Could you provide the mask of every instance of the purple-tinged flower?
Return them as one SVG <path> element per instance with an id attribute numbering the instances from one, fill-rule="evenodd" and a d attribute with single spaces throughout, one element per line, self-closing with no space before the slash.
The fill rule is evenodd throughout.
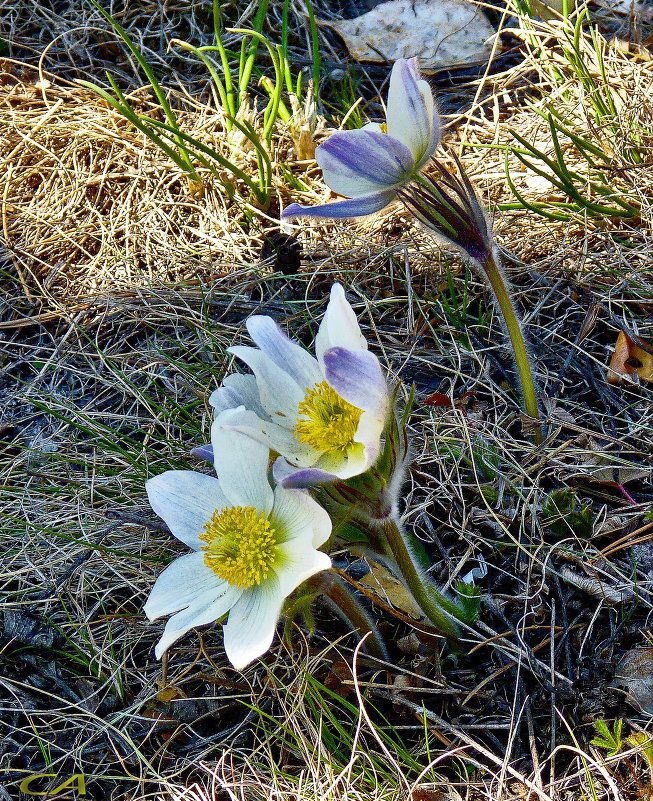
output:
<path id="1" fill-rule="evenodd" d="M 234 410 L 227 427 L 260 441 L 287 460 L 289 468 L 280 480 L 294 486 L 305 486 L 349 478 L 365 472 L 378 459 L 381 449 L 381 439 L 391 404 L 386 378 L 376 356 L 369 352 L 353 311 L 340 284 L 335 284 L 315 341 L 316 359 L 286 336 L 269 316 L 253 316 L 248 319 L 247 328 L 258 348 L 235 346 L 229 350 L 250 367 L 255 375 L 231 374 L 209 399 L 219 416 L 226 408 Z"/>
<path id="2" fill-rule="evenodd" d="M 381 210 L 395 200 L 401 200 L 409 211 L 437 237 L 465 253 L 476 262 L 483 263 L 493 251 L 490 223 L 461 164 L 455 159 L 459 176 L 432 157 L 440 140 L 439 118 L 428 82 L 420 79 L 415 59 L 399 59 L 393 66 L 387 105 L 386 125 L 369 124 L 358 130 L 337 132 L 316 149 L 316 160 L 322 169 L 324 181 L 334 192 L 350 199 L 311 207 L 293 203 L 281 215 L 286 219 L 301 216 L 330 219 L 365 216 Z M 436 182 L 420 172 L 432 160 L 440 173 Z"/>
<path id="3" fill-rule="evenodd" d="M 408 184 L 428 162 L 437 148 L 440 138 L 439 116 L 428 83 L 420 78 L 415 59 L 400 59 L 393 65 L 388 96 L 385 130 L 378 124 L 368 124 L 361 129 L 337 132 L 316 149 L 315 157 L 322 170 L 325 182 L 334 192 L 350 199 L 319 206 L 309 207 L 293 203 L 282 213 L 283 218 L 302 216 L 325 218 L 348 218 L 368 215 L 382 209 L 395 199 L 399 188 Z"/>

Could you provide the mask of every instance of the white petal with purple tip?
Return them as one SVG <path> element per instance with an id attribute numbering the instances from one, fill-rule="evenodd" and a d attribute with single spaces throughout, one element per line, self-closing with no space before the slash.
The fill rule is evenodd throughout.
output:
<path id="1" fill-rule="evenodd" d="M 387 384 L 383 372 L 376 356 L 368 351 L 355 352 L 336 347 L 326 351 L 324 355 L 326 379 L 339 395 L 357 408 L 376 413 L 384 419 L 389 405 L 389 396 Z"/>
<path id="2" fill-rule="evenodd" d="M 315 343 L 316 357 L 323 368 L 323 353 L 330 348 L 338 346 L 354 351 L 367 349 L 367 343 L 360 330 L 355 313 L 346 299 L 343 287 L 339 284 L 334 284 L 331 289 L 330 299 L 324 316 L 319 328 Z"/>
<path id="3" fill-rule="evenodd" d="M 288 488 L 305 488 L 321 484 L 330 483 L 337 480 L 338 476 L 331 472 L 316 468 L 297 468 L 289 464 L 283 457 L 278 457 L 273 466 L 273 475 L 274 481 L 278 484 Z"/>

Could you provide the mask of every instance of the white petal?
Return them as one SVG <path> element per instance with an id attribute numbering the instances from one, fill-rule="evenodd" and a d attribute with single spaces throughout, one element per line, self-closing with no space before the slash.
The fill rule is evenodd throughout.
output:
<path id="1" fill-rule="evenodd" d="M 202 544 L 198 537 L 215 511 L 223 509 L 228 503 L 217 479 L 194 471 L 167 471 L 146 482 L 146 489 L 150 503 L 153 509 L 166 523 L 175 537 L 194 550 L 198 550 Z"/>
<path id="2" fill-rule="evenodd" d="M 319 452 L 309 445 L 301 443 L 294 438 L 293 430 L 245 415 L 242 410 L 235 410 L 229 424 L 230 429 L 241 433 L 265 445 L 271 450 L 282 455 L 293 464 L 299 466 L 311 466 L 319 457 Z"/>
<path id="3" fill-rule="evenodd" d="M 332 347 L 339 346 L 354 351 L 367 349 L 367 343 L 360 330 L 355 313 L 346 299 L 343 287 L 339 284 L 334 284 L 331 289 L 330 299 L 316 338 L 315 347 L 317 359 L 322 366 L 324 351 Z"/>
<path id="4" fill-rule="evenodd" d="M 300 538 L 308 545 L 317 548 L 324 544 L 330 537 L 332 526 L 330 516 L 307 492 L 297 489 L 287 489 L 281 486 L 277 486 L 274 491 L 274 506 L 269 519 L 274 528 L 278 526 L 292 539 Z"/>
<path id="5" fill-rule="evenodd" d="M 247 321 L 247 328 L 253 340 L 265 355 L 270 358 L 279 369 L 291 376 L 300 388 L 307 390 L 323 379 L 319 366 L 315 358 L 299 345 L 288 338 L 271 318 L 266 316 L 252 316 Z"/>
<path id="6" fill-rule="evenodd" d="M 209 592 L 216 596 L 220 594 L 221 587 L 225 582 L 204 564 L 204 552 L 196 551 L 179 557 L 164 569 L 157 579 L 144 606 L 144 611 L 150 621 L 180 610 L 187 607 Z"/>
<path id="7" fill-rule="evenodd" d="M 283 569 L 279 571 L 279 581 L 284 595 L 287 596 L 306 580 L 317 573 L 331 568 L 332 564 L 329 556 L 322 552 L 311 548 L 307 550 L 304 544 L 298 540 L 294 540 L 284 545 L 284 553 L 286 564 Z"/>
<path id="8" fill-rule="evenodd" d="M 213 448 L 215 469 L 223 492 L 232 506 L 252 506 L 266 514 L 271 510 L 273 502 L 273 493 L 268 480 L 269 447 L 234 429 L 232 423 L 237 422 L 246 425 L 257 425 L 260 419 L 252 412 L 241 407 L 222 412 L 213 423 L 211 431 L 211 441 Z"/>
<path id="9" fill-rule="evenodd" d="M 162 654 L 178 639 L 190 629 L 208 624 L 222 617 L 239 601 L 243 593 L 242 589 L 223 582 L 215 592 L 206 592 L 185 609 L 172 616 L 167 623 L 162 637 L 156 645 L 155 654 L 157 658 L 161 658 Z"/>
<path id="10" fill-rule="evenodd" d="M 439 141 L 439 119 L 430 88 L 426 82 L 420 79 L 415 59 L 400 59 L 395 62 L 391 75 L 387 106 L 387 123 L 388 135 L 404 143 L 412 154 L 416 165 L 416 169 L 420 169 L 431 157 Z"/>
<path id="11" fill-rule="evenodd" d="M 224 645 L 227 656 L 236 669 L 242 670 L 252 661 L 266 652 L 272 643 L 277 622 L 285 596 L 282 592 L 278 579 L 275 575 L 263 584 L 247 589 L 231 610 L 228 621 L 224 628 Z"/>
<path id="12" fill-rule="evenodd" d="M 261 402 L 267 416 L 275 423 L 290 428 L 294 428 L 299 405 L 303 400 L 306 393 L 305 387 L 301 387 L 289 374 L 282 370 L 265 354 L 260 349 L 243 346 L 233 346 L 228 350 L 248 365 L 255 374 Z"/>
<path id="13" fill-rule="evenodd" d="M 261 404 L 256 379 L 253 375 L 234 373 L 225 377 L 222 385 L 211 394 L 209 402 L 218 414 L 227 409 L 235 408 L 242 405 L 253 411 L 259 416 L 266 417 Z"/>
<path id="14" fill-rule="evenodd" d="M 316 464 L 316 468 L 331 473 L 339 479 L 346 479 L 360 474 L 366 470 L 371 464 L 365 454 L 365 449 L 363 444 L 356 442 L 348 448 L 346 455 L 340 454 L 324 454 Z"/>
<path id="15" fill-rule="evenodd" d="M 380 446 L 381 437 L 385 428 L 385 418 L 381 418 L 377 414 L 369 412 L 363 412 L 360 419 L 354 439 L 356 443 L 361 443 L 364 447 L 364 457 L 365 465 L 364 470 L 376 462 L 380 454 L 381 447 Z"/>
<path id="16" fill-rule="evenodd" d="M 405 144 L 389 135 L 368 130 L 358 129 L 357 130 L 336 132 L 323 144 L 316 148 L 316 161 L 322 170 L 325 183 L 336 193 L 350 198 L 377 193 L 405 183 L 414 171 L 415 162 L 410 150 Z"/>

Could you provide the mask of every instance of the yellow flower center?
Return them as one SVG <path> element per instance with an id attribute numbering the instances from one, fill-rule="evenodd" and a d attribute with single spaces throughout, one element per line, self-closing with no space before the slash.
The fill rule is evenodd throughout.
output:
<path id="1" fill-rule="evenodd" d="M 238 506 L 225 508 L 221 513 L 215 511 L 198 538 L 207 544 L 200 549 L 205 552 L 204 563 L 218 576 L 234 586 L 246 589 L 254 585 L 258 585 L 267 578 L 276 556 L 277 550 L 276 533 L 265 514 L 250 506 L 245 507 Z"/>
<path id="2" fill-rule="evenodd" d="M 318 450 L 329 454 L 336 453 L 345 453 L 353 443 L 362 411 L 345 400 L 325 381 L 324 381 L 307 390 L 303 401 L 299 404 L 298 419 L 293 435 L 299 442 L 311 445 Z"/>

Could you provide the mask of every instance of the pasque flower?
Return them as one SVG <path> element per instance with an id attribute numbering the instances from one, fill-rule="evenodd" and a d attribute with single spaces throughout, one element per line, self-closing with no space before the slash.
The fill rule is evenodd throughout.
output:
<path id="1" fill-rule="evenodd" d="M 372 123 L 360 129 L 337 132 L 316 149 L 315 158 L 322 171 L 325 182 L 334 192 L 350 199 L 319 206 L 308 207 L 293 203 L 282 213 L 284 218 L 303 216 L 326 218 L 347 218 L 367 215 L 380 210 L 397 198 L 399 190 L 408 184 L 429 161 L 439 144 L 440 134 L 439 116 L 428 83 L 420 78 L 415 59 L 399 59 L 394 65 L 391 74 L 385 127 Z"/>
<path id="2" fill-rule="evenodd" d="M 271 644 L 284 599 L 306 579 L 331 566 L 329 556 L 317 550 L 330 536 L 331 522 L 327 513 L 305 491 L 277 486 L 272 490 L 268 478 L 270 449 L 260 443 L 233 430 L 230 425 L 235 411 L 230 410 L 217 417 L 212 428 L 212 441 L 217 478 L 194 471 L 168 471 L 149 480 L 146 488 L 152 508 L 168 525 L 173 535 L 194 551 L 176 559 L 158 577 L 145 606 L 145 612 L 151 621 L 172 614 L 155 649 L 157 659 L 179 638 L 191 628 L 208 624 L 230 614 L 224 629 L 225 652 L 235 668 L 241 669 L 266 651 Z M 255 414 L 239 410 L 239 421 L 255 425 Z"/>
<path id="3" fill-rule="evenodd" d="M 512 344 L 526 411 L 531 418 L 539 420 L 538 394 L 519 316 L 492 237 L 490 221 L 460 163 L 456 158 L 457 175 L 432 157 L 439 142 L 439 121 L 430 88 L 419 76 L 415 60 L 400 59 L 393 65 L 387 104 L 386 133 L 377 125 L 367 125 L 358 130 L 337 132 L 316 149 L 316 157 L 326 183 L 335 193 L 344 195 L 350 199 L 311 207 L 293 203 L 282 213 L 282 217 L 348 218 L 369 215 L 399 198 L 409 211 L 437 237 L 469 256 L 471 263 L 488 283 L 499 307 Z M 419 172 L 431 160 L 439 173 L 435 180 Z M 542 430 L 536 426 L 535 442 L 542 442 Z"/>
<path id="4" fill-rule="evenodd" d="M 247 321 L 247 329 L 258 348 L 235 346 L 228 349 L 251 368 L 254 375 L 231 374 L 212 395 L 210 401 L 218 415 L 226 409 L 241 408 L 233 413 L 229 424 L 234 430 L 258 440 L 287 460 L 286 467 L 277 465 L 275 477 L 287 486 L 303 486 L 355 476 L 367 470 L 379 456 L 382 434 L 390 408 L 390 397 L 384 373 L 376 356 L 369 352 L 353 311 L 340 284 L 335 284 L 315 341 L 316 358 L 286 336 L 269 316 L 252 316 Z"/>

